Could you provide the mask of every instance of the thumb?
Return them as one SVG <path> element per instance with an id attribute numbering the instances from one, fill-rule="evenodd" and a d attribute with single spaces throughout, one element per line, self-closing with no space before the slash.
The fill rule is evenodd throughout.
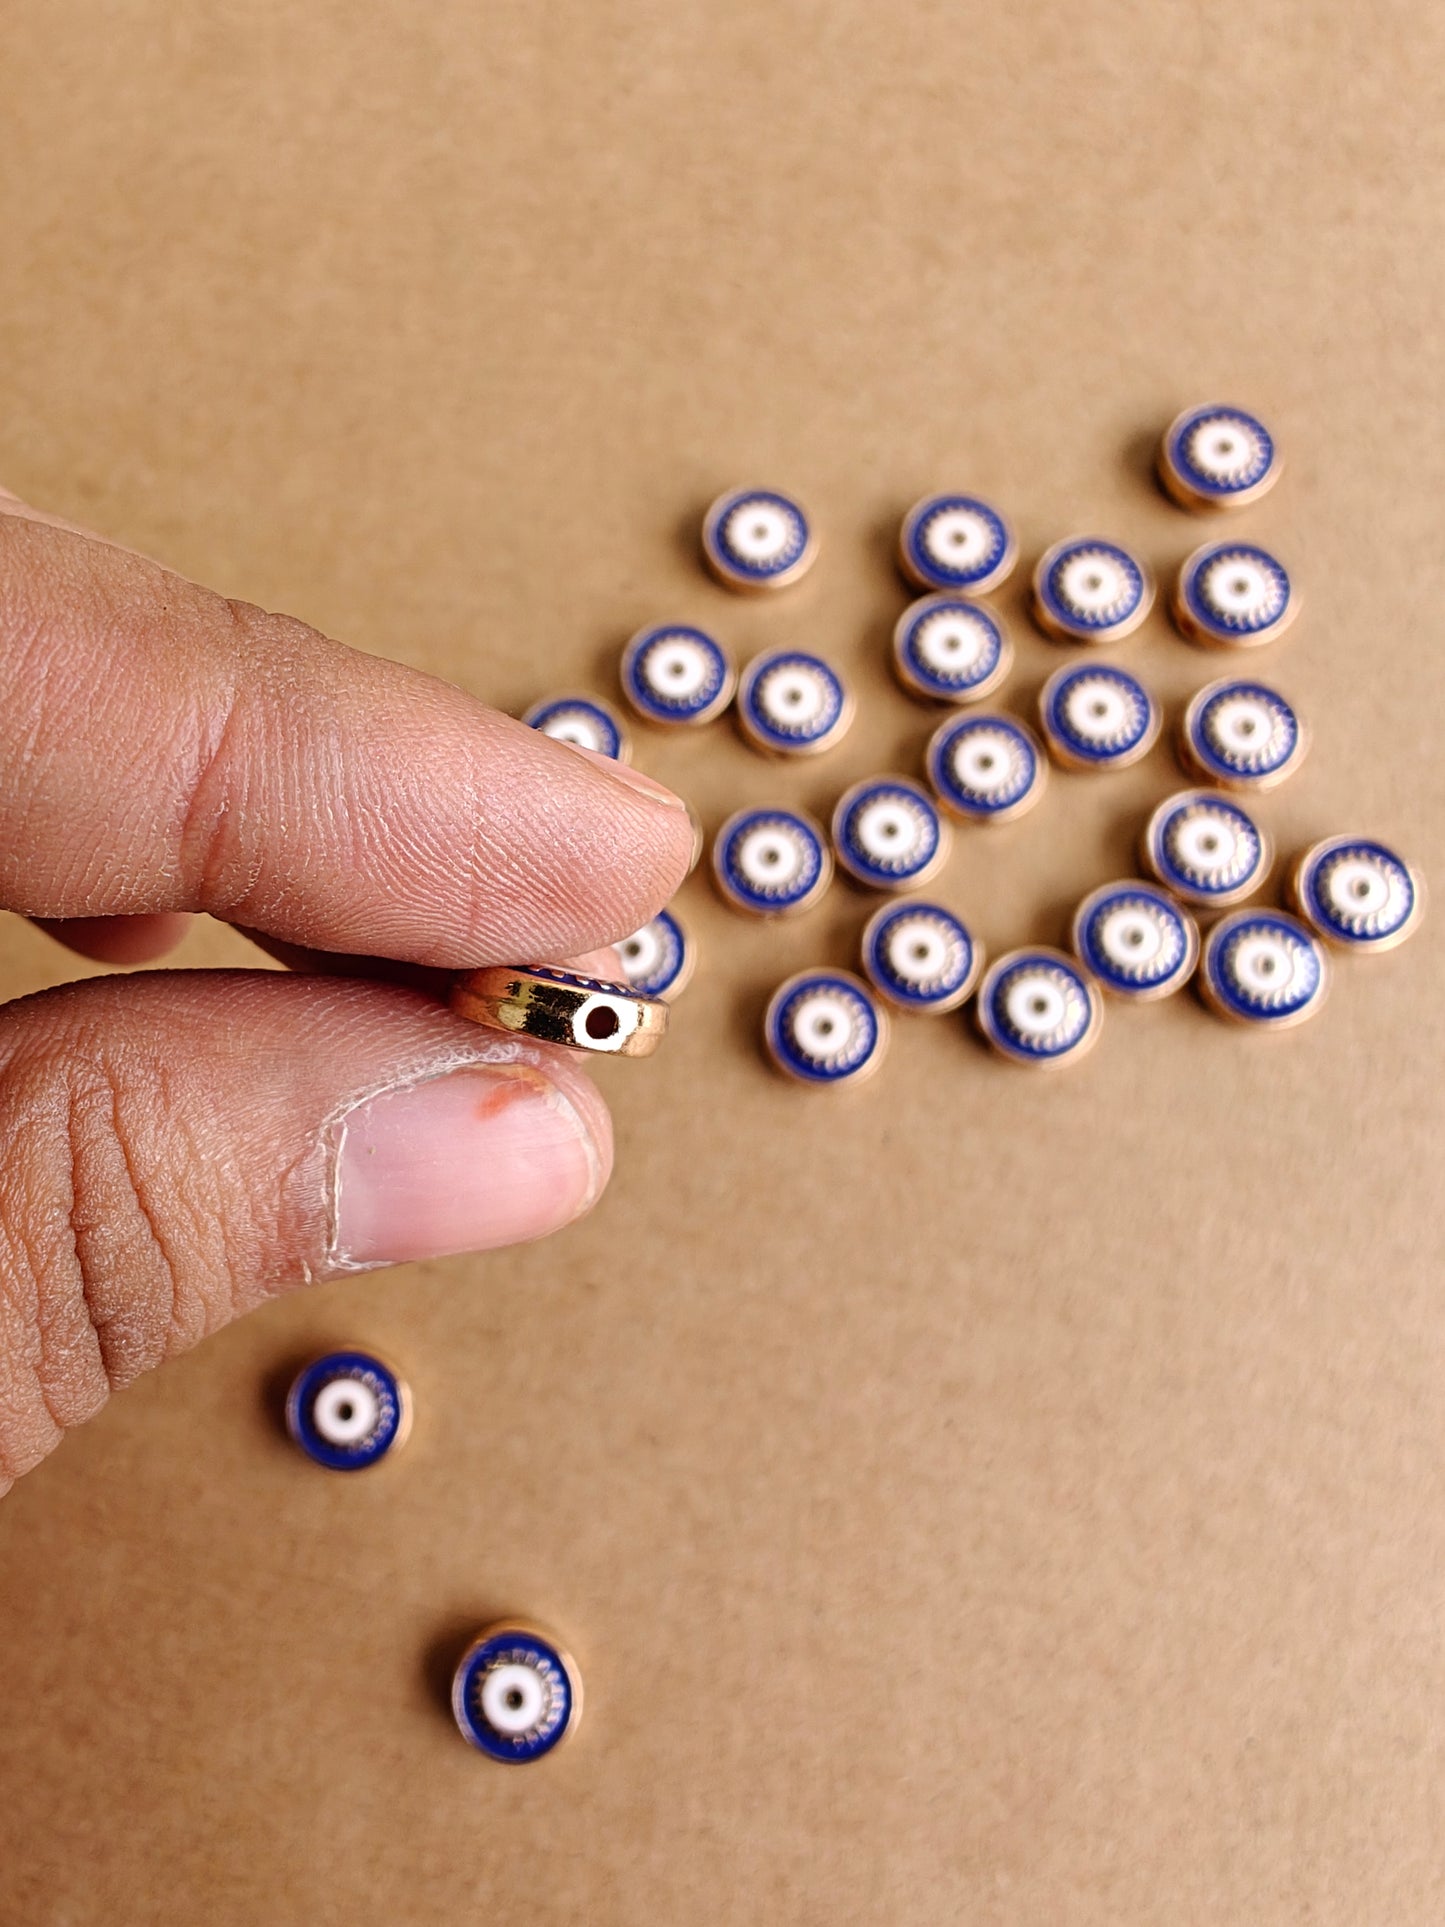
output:
<path id="1" fill-rule="evenodd" d="M 589 1080 L 561 1053 L 475 1028 L 414 991 L 380 983 L 260 972 L 174 971 L 82 983 L 18 1001 L 0 1009 L 0 1492 L 47 1453 L 68 1427 L 92 1415 L 112 1391 L 289 1285 L 381 1265 L 529 1239 L 558 1228 L 590 1207 L 610 1172 L 611 1136 L 605 1107 Z"/>

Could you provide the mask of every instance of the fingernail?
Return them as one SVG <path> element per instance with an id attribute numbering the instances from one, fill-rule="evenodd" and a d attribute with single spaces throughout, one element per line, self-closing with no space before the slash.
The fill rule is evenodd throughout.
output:
<path id="1" fill-rule="evenodd" d="M 337 1131 L 333 1175 L 331 1263 L 339 1271 L 489 1249 L 540 1237 L 569 1223 L 592 1203 L 604 1178 L 603 1158 L 582 1116 L 562 1091 L 540 1072 L 525 1064 L 464 1069 L 373 1096 L 342 1116 Z"/>
<path id="2" fill-rule="evenodd" d="M 602 753 L 577 744 L 567 745 L 602 768 L 617 781 L 652 800 L 671 808 L 687 812 L 689 807 L 681 797 L 651 777 Z"/>

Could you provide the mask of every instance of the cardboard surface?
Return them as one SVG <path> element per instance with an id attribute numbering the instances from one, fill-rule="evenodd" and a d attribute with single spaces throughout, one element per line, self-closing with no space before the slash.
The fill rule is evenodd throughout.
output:
<path id="1" fill-rule="evenodd" d="M 879 1079 L 838 1101 L 786 1089 L 757 1058 L 766 993 L 806 961 L 848 959 L 869 904 L 842 886 L 792 928 L 731 918 L 695 877 L 679 901 L 705 952 L 663 1055 L 605 1076 L 619 1128 L 618 1176 L 594 1218 L 548 1245 L 298 1292 L 123 1395 L 0 1506 L 0 1919 L 25 1922 L 957 1923 L 1438 1922 L 1445 1913 L 1442 1388 L 1439 929 L 1386 960 L 1345 961 L 1323 1018 L 1283 1040 L 1242 1037 L 1185 1000 L 1110 1015 L 1099 1050 L 1073 1077 L 1030 1077 L 988 1060 L 962 1021 L 901 1023 Z M 331 0 L 178 9 L 152 0 L 62 0 L 10 13 L 0 85 L 0 480 L 192 574 L 517 707 L 557 687 L 611 689 L 617 648 L 639 621 L 672 612 L 713 622 L 739 652 L 793 639 L 833 654 L 861 697 L 851 739 L 816 767 L 773 769 L 719 726 L 699 744 L 639 731 L 639 763 L 688 792 L 712 826 L 738 802 L 790 797 L 820 809 L 863 772 L 916 766 L 931 719 L 890 684 L 883 645 L 903 598 L 888 557 L 899 514 L 929 486 L 975 487 L 1015 514 L 1027 562 L 1055 536 L 1092 527 L 1134 541 L 1164 573 L 1209 531 L 1162 500 L 1147 473 L 1153 437 L 1179 406 L 1218 395 L 1261 410 L 1288 449 L 1284 485 L 1236 526 L 1280 547 L 1304 586 L 1307 612 L 1267 665 L 1315 727 L 1311 758 L 1261 811 L 1285 851 L 1339 828 L 1374 830 L 1443 875 L 1442 696 L 1438 12 L 1160 8 L 1119 0 L 964 13 L 937 6 L 344 7 Z M 994 948 L 1060 935 L 1074 899 L 1124 869 L 1146 808 L 1177 781 L 1166 748 L 1115 781 L 1057 777 L 1043 808 L 1008 830 L 961 834 L 942 888 Z M 473 1627 L 510 1608 L 558 1626 L 580 1656 L 589 1707 L 576 1743 L 530 1774 L 493 1769 L 458 1742 L 444 1707 L 449 1669 Z M 278 1432 L 278 1387 L 310 1347 L 371 1341 L 409 1373 L 418 1411 L 405 1457 L 353 1487 L 309 1471 Z M 809 583 L 764 607 L 705 582 L 693 552 L 699 511 L 718 487 L 753 478 L 799 491 L 827 545 Z M 1172 707 L 1220 667 L 1171 636 L 1162 614 L 1126 652 Z M 14 918 L 0 932 L 7 995 L 80 973 Z M 998 596 L 1021 645 L 1007 704 L 1026 705 L 1059 654 L 1029 632 L 1017 583 Z M 179 963 L 255 961 L 238 937 L 199 927 Z"/>

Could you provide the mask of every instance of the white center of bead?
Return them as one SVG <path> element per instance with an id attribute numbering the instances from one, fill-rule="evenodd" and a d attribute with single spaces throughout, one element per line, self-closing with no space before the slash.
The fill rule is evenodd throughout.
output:
<path id="1" fill-rule="evenodd" d="M 928 518 L 922 532 L 922 547 L 928 559 L 941 568 L 956 571 L 968 571 L 976 568 L 987 560 L 996 544 L 995 532 L 988 521 L 974 511 L 959 507 L 942 511 Z"/>
<path id="2" fill-rule="evenodd" d="M 897 798 L 885 797 L 864 805 L 852 819 L 852 832 L 859 846 L 868 857 L 879 863 L 896 864 L 903 863 L 920 854 L 926 843 L 927 824 L 920 810 Z"/>
<path id="3" fill-rule="evenodd" d="M 1204 567 L 1199 578 L 1199 592 L 1206 605 L 1225 617 L 1254 620 L 1277 613 L 1281 600 L 1275 580 L 1251 557 L 1232 554 L 1219 557 Z"/>
<path id="4" fill-rule="evenodd" d="M 1177 859 L 1183 868 L 1205 876 L 1223 875 L 1233 870 L 1241 853 L 1235 827 L 1226 819 L 1212 815 L 1203 814 L 1180 821 L 1175 827 L 1172 839 Z"/>
<path id="5" fill-rule="evenodd" d="M 1124 971 L 1135 971 L 1153 964 L 1164 949 L 1165 935 L 1160 923 L 1139 908 L 1127 906 L 1106 916 L 1098 928 L 1097 939 L 1101 950 L 1110 963 Z"/>
<path id="6" fill-rule="evenodd" d="M 1119 687 L 1102 678 L 1080 678 L 1068 687 L 1064 699 L 1064 715 L 1072 731 L 1083 741 L 1103 743 L 1111 741 L 1129 733 L 1132 720 L 1132 708 Z"/>
<path id="7" fill-rule="evenodd" d="M 885 955 L 890 968 L 901 981 L 918 987 L 950 975 L 956 961 L 957 942 L 942 928 L 926 919 L 899 919 L 889 930 L 885 942 Z"/>
<path id="8" fill-rule="evenodd" d="M 1060 572 L 1057 588 L 1064 604 L 1084 615 L 1098 616 L 1130 599 L 1132 591 L 1130 579 L 1115 558 L 1093 549 L 1068 558 Z"/>
<path id="9" fill-rule="evenodd" d="M 1209 711 L 1207 729 L 1209 739 L 1223 755 L 1235 759 L 1255 759 L 1267 750 L 1275 734 L 1275 718 L 1269 708 L 1257 698 L 1242 695 L 1228 698 L 1214 705 Z"/>
<path id="10" fill-rule="evenodd" d="M 794 540 L 794 526 L 790 518 L 774 503 L 753 499 L 738 503 L 726 516 L 722 532 L 724 545 L 750 564 L 764 565 L 778 561 L 787 553 Z"/>
<path id="11" fill-rule="evenodd" d="M 507 1736 L 520 1736 L 532 1731 L 543 1721 L 548 1709 L 549 1697 L 545 1683 L 533 1667 L 519 1663 L 499 1664 L 485 1676 L 481 1689 L 480 1700 L 483 1717 L 494 1731 Z"/>
<path id="12" fill-rule="evenodd" d="M 372 1386 L 357 1378 L 344 1377 L 331 1380 L 316 1394 L 311 1417 L 315 1428 L 322 1439 L 334 1446 L 353 1445 L 367 1438 L 375 1431 L 380 1415 L 380 1402 Z"/>
<path id="13" fill-rule="evenodd" d="M 1263 446 L 1256 431 L 1248 423 L 1232 418 L 1213 418 L 1197 424 L 1187 440 L 1187 457 L 1201 473 L 1217 483 L 1226 484 L 1249 472 L 1262 458 Z"/>
<path id="14" fill-rule="evenodd" d="M 820 672 L 798 664 L 787 664 L 764 673 L 755 687 L 754 696 L 759 711 L 774 725 L 792 731 L 804 731 L 817 725 L 828 715 L 832 702 L 832 692 L 829 682 Z"/>
<path id="15" fill-rule="evenodd" d="M 1301 960 L 1295 946 L 1277 934 L 1261 932 L 1244 938 L 1233 949 L 1230 961 L 1234 977 L 1241 988 L 1257 998 L 1276 1001 L 1287 995 L 1294 986 Z"/>
<path id="16" fill-rule="evenodd" d="M 745 833 L 736 847 L 734 860 L 745 879 L 754 886 L 771 891 L 785 890 L 804 874 L 808 860 L 808 853 L 801 840 L 774 826 L 767 826 Z"/>
<path id="17" fill-rule="evenodd" d="M 803 1054 L 821 1063 L 828 1064 L 848 1057 L 857 1043 L 858 1014 L 847 1001 L 827 991 L 818 991 L 803 999 L 791 1015 L 791 1027 L 795 1043 Z"/>
<path id="18" fill-rule="evenodd" d="M 659 967 L 663 952 L 662 943 L 653 925 L 649 924 L 631 935 L 619 945 L 619 953 L 630 982 L 650 976 Z"/>
<path id="19" fill-rule="evenodd" d="M 920 624 L 915 636 L 915 647 L 921 661 L 932 670 L 948 676 L 966 675 L 979 667 L 985 658 L 991 642 L 988 626 L 980 619 L 955 610 L 929 616 Z"/>
<path id="20" fill-rule="evenodd" d="M 566 712 L 545 723 L 540 732 L 555 740 L 606 754 L 611 747 L 596 723 L 577 712 Z"/>
<path id="21" fill-rule="evenodd" d="M 643 682 L 663 698 L 671 702 L 685 701 L 702 693 L 709 686 L 713 666 L 707 653 L 687 638 L 678 637 L 661 640 L 646 650 L 641 665 Z"/>
<path id="22" fill-rule="evenodd" d="M 1009 984 L 1005 994 L 1005 1008 L 1010 1026 L 1021 1036 L 1037 1038 L 1058 1030 L 1069 1014 L 1069 1001 L 1063 989 L 1047 975 L 1025 971 L 1018 974 Z"/>
<path id="23" fill-rule="evenodd" d="M 1000 731 L 973 729 L 955 744 L 952 755 L 954 777 L 961 790 L 988 797 L 1005 792 L 1015 785 L 1018 774 L 1019 751 L 1012 739 Z"/>
<path id="24" fill-rule="evenodd" d="M 1343 918 L 1366 917 L 1378 914 L 1390 902 L 1391 890 L 1387 877 L 1376 867 L 1358 859 L 1344 858 L 1331 865 L 1323 880 L 1323 895 L 1332 908 Z"/>

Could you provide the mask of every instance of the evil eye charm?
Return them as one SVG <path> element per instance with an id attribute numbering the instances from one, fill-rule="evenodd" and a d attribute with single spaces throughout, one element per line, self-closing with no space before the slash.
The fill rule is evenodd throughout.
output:
<path id="1" fill-rule="evenodd" d="M 1046 682 L 1039 699 L 1041 727 L 1050 750 L 1063 767 L 1075 770 L 1111 770 L 1133 764 L 1146 754 L 1158 735 L 1161 717 L 1155 701 L 1137 677 L 1109 665 L 1086 663 L 1059 668 Z"/>
<path id="2" fill-rule="evenodd" d="M 1216 908 L 1239 902 L 1259 888 L 1269 868 L 1272 853 L 1266 833 L 1241 805 L 1209 791 L 1185 791 L 1166 799 L 1148 820 L 1141 849 L 1146 866 L 1159 882 L 1189 903 Z"/>
<path id="3" fill-rule="evenodd" d="M 638 1057 L 653 1054 L 666 1034 L 669 1014 L 666 1004 L 638 993 L 629 985 L 549 966 L 495 966 L 464 974 L 451 985 L 450 1006 L 455 1013 L 493 1029 L 593 1053 Z"/>
<path id="4" fill-rule="evenodd" d="M 742 489 L 726 492 L 711 505 L 704 520 L 702 540 L 704 559 L 713 574 L 724 586 L 746 593 L 777 589 L 797 580 L 812 566 L 818 545 L 805 511 L 797 501 L 781 492 L 764 489 Z"/>
<path id="5" fill-rule="evenodd" d="M 922 598 L 902 613 L 893 635 L 893 663 L 898 680 L 908 693 L 930 700 L 961 704 L 978 701 L 1002 683 L 1013 664 L 1013 645 L 999 622 L 989 610 L 958 595 L 939 594 Z"/>
<path id="6" fill-rule="evenodd" d="M 695 945 L 673 912 L 662 910 L 648 923 L 621 942 L 617 948 L 626 982 L 632 991 L 648 998 L 669 1000 L 679 995 L 690 979 L 696 964 Z"/>
<path id="7" fill-rule="evenodd" d="M 341 1350 L 322 1355 L 306 1366 L 293 1381 L 286 1403 L 286 1426 L 292 1440 L 314 1462 L 334 1471 L 356 1471 L 372 1466 L 403 1444 L 411 1426 L 411 1392 L 393 1369 L 374 1355 L 356 1350 Z"/>
<path id="8" fill-rule="evenodd" d="M 895 891 L 920 885 L 936 873 L 947 857 L 950 833 L 931 797 L 919 785 L 905 778 L 869 778 L 852 786 L 837 803 L 832 822 L 833 843 L 839 865 L 857 881 L 872 888 Z"/>
<path id="9" fill-rule="evenodd" d="M 821 828 L 803 812 L 780 809 L 743 809 L 724 822 L 713 844 L 712 861 L 714 878 L 722 898 L 733 908 L 759 917 L 801 913 L 819 900 L 832 878 L 832 858 Z"/>
<path id="10" fill-rule="evenodd" d="M 960 919 L 937 904 L 913 901 L 882 907 L 869 921 L 862 935 L 863 970 L 876 991 L 896 1007 L 917 1013 L 934 1014 L 950 1011 L 967 1001 L 983 965 L 983 950 Z"/>
<path id="11" fill-rule="evenodd" d="M 1199 954 L 1199 936 L 1194 919 L 1161 888 L 1131 880 L 1103 886 L 1086 897 L 1076 910 L 1072 930 L 1072 944 L 1077 955 L 1102 988 L 1118 996 L 1138 1001 L 1162 998 L 1180 989 L 1193 973 Z"/>
<path id="12" fill-rule="evenodd" d="M 649 626 L 632 637 L 622 654 L 620 677 L 624 695 L 643 719 L 663 726 L 707 724 L 726 709 L 736 685 L 736 673 L 728 654 L 714 638 L 699 628 L 674 624 Z"/>
<path id="13" fill-rule="evenodd" d="M 933 734 L 926 751 L 927 777 L 945 808 L 963 820 L 978 822 L 1002 822 L 1021 815 L 1039 801 L 1046 775 L 1046 764 L 1039 743 L 1024 725 L 1000 714 L 950 718 Z"/>
<path id="14" fill-rule="evenodd" d="M 1205 937 L 1200 969 L 1199 987 L 1206 1004 L 1223 1018 L 1263 1028 L 1283 1028 L 1298 1024 L 1314 1014 L 1324 1001 L 1328 985 L 1327 960 L 1319 943 L 1302 922 L 1283 912 L 1240 909 L 1221 919 Z"/>
<path id="15" fill-rule="evenodd" d="M 1033 610 L 1040 627 L 1055 640 L 1095 644 L 1109 643 L 1128 635 L 1144 621 L 1153 603 L 1153 582 L 1143 564 L 1120 545 L 1095 537 L 1080 537 L 1054 544 L 1039 560 L 1033 576 Z"/>
<path id="16" fill-rule="evenodd" d="M 1389 847 L 1377 841 L 1353 836 L 1337 836 L 1314 845 L 1297 861 L 1291 880 L 1292 896 L 1303 918 L 1322 938 L 1339 947 L 1357 951 L 1385 951 L 1403 942 L 1416 928 L 1423 913 L 1423 888 L 1416 871 Z"/>
<path id="17" fill-rule="evenodd" d="M 612 707 L 598 698 L 577 695 L 552 698 L 535 704 L 520 718 L 525 724 L 556 740 L 585 748 L 623 763 L 630 762 L 630 746 L 622 719 Z"/>
<path id="18" fill-rule="evenodd" d="M 1196 551 L 1182 564 L 1173 594 L 1172 611 L 1177 627 L 1187 639 L 1206 646 L 1234 648 L 1261 646 L 1276 639 L 1297 615 L 1298 601 L 1285 568 L 1273 555 L 1258 546 L 1242 544 L 1210 544 Z"/>
<path id="19" fill-rule="evenodd" d="M 769 1056 L 780 1071 L 806 1085 L 833 1086 L 860 1081 L 875 1070 L 887 1047 L 887 1018 L 866 986 L 847 972 L 821 969 L 801 973 L 783 983 L 771 998 L 764 1020 L 764 1039 Z"/>
<path id="20" fill-rule="evenodd" d="M 820 656 L 796 650 L 776 649 L 754 659 L 746 668 L 739 688 L 737 714 L 742 733 L 755 748 L 777 755 L 818 754 L 834 746 L 845 735 L 853 716 L 853 699 L 836 670 Z"/>
<path id="21" fill-rule="evenodd" d="M 1273 487 L 1283 467 L 1271 434 L 1259 419 L 1239 409 L 1216 404 L 1193 408 L 1179 415 L 1164 433 L 1158 456 L 1158 473 L 1165 491 L 1182 507 L 1193 510 L 1228 509 L 1256 501 Z"/>
<path id="22" fill-rule="evenodd" d="M 457 1666 L 452 1685 L 452 1711 L 463 1738 L 489 1758 L 505 1763 L 530 1763 L 553 1751 L 576 1729 L 581 1713 L 583 1687 L 573 1659 L 554 1640 L 528 1625 L 519 1623 L 490 1626 L 471 1644 Z"/>
<path id="23" fill-rule="evenodd" d="M 987 503 L 967 495 L 942 494 L 925 497 L 908 512 L 900 529 L 899 560 L 905 578 L 920 589 L 953 590 L 979 595 L 1001 583 L 1013 568 L 1017 551 L 1014 535 L 1002 516 Z"/>
<path id="24" fill-rule="evenodd" d="M 1307 734 L 1294 708 L 1272 688 L 1254 681 L 1227 679 L 1209 685 L 1194 696 L 1184 714 L 1179 742 L 1185 766 L 1207 781 L 1233 789 L 1266 790 L 1280 783 L 1297 768 L 1307 749 Z"/>
<path id="25" fill-rule="evenodd" d="M 1059 1065 L 1079 1059 L 1095 1042 L 1103 1016 L 1100 993 L 1083 968 L 1073 959 L 1051 949 L 1040 947 L 1011 952 L 994 963 L 985 975 L 977 999 L 977 1021 L 986 1040 L 1009 1061 L 1031 1065 Z"/>

